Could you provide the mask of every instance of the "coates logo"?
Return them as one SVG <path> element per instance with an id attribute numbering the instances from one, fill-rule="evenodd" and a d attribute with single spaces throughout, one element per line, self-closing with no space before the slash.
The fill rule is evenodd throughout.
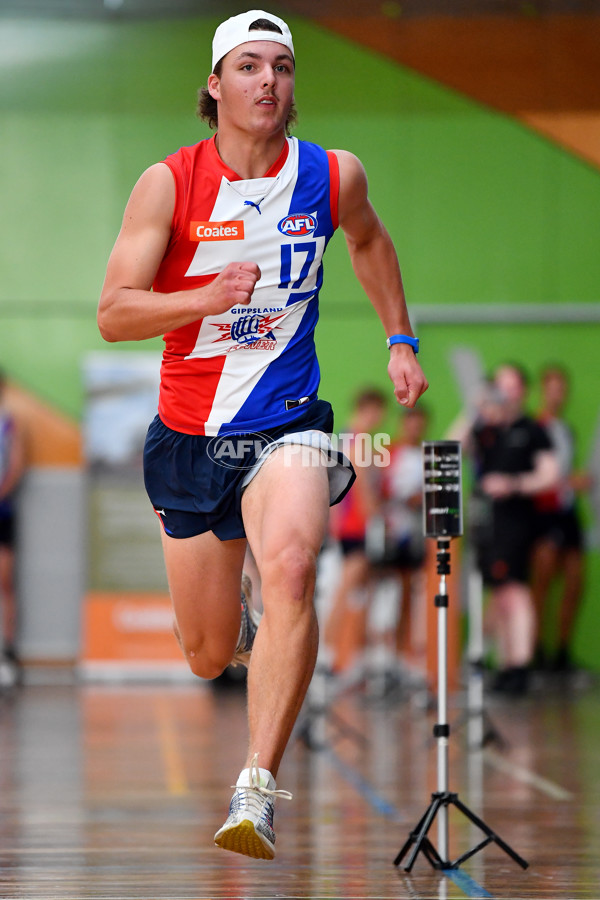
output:
<path id="1" fill-rule="evenodd" d="M 190 240 L 195 242 L 206 241 L 244 240 L 244 225 L 243 221 L 226 221 L 220 222 L 196 221 L 190 223 Z"/>
<path id="2" fill-rule="evenodd" d="M 289 215 L 281 220 L 278 224 L 278 229 L 283 235 L 301 236 L 311 235 L 317 228 L 317 220 L 315 216 L 305 213 Z"/>

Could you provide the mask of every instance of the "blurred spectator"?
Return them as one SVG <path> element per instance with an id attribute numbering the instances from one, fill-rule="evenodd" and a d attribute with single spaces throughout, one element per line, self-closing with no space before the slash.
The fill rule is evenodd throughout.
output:
<path id="1" fill-rule="evenodd" d="M 549 440 L 543 428 L 524 412 L 528 378 L 517 364 L 506 364 L 499 367 L 482 405 L 482 411 L 471 432 L 470 439 L 475 471 L 475 510 L 473 536 L 484 584 L 491 589 L 490 616 L 498 648 L 500 668 L 494 686 L 496 690 L 515 695 L 527 692 L 537 630 L 534 606 L 529 585 L 531 551 L 535 535 L 534 494 L 554 487 L 558 480 L 558 465 Z"/>
<path id="2" fill-rule="evenodd" d="M 336 673 L 344 671 L 353 663 L 364 648 L 369 591 L 372 585 L 372 568 L 365 551 L 366 522 L 381 506 L 381 468 L 376 467 L 362 452 L 365 436 L 370 440 L 370 435 L 382 424 L 386 411 L 386 397 L 378 388 L 366 388 L 359 393 L 354 402 L 350 421 L 345 431 L 344 451 L 354 465 L 357 477 L 354 485 L 343 500 L 331 510 L 331 534 L 338 541 L 343 557 L 340 575 L 325 627 L 324 640 L 331 653 L 331 668 Z"/>
<path id="3" fill-rule="evenodd" d="M 16 419 L 5 404 L 5 375 L 0 371 L 0 596 L 3 611 L 2 620 L 3 654 L 5 661 L 16 668 L 18 664 L 16 645 L 17 619 L 17 605 L 14 581 L 15 553 L 16 492 L 24 467 L 24 458 L 22 437 Z"/>
<path id="4" fill-rule="evenodd" d="M 537 495 L 535 502 L 537 511 L 538 535 L 532 559 L 532 591 L 537 615 L 538 629 L 541 629 L 551 588 L 558 575 L 563 576 L 558 615 L 558 645 L 550 667 L 557 672 L 567 672 L 572 669 L 570 646 L 582 594 L 584 561 L 583 536 L 577 504 L 577 492 L 588 490 L 591 484 L 590 476 L 584 472 L 575 472 L 575 437 L 570 427 L 562 416 L 569 394 L 569 378 L 561 366 L 549 365 L 541 372 L 541 407 L 537 418 L 546 430 L 558 460 L 560 480 L 554 489 Z M 538 647 L 535 660 L 543 668 L 547 668 L 538 630 Z"/>
<path id="5" fill-rule="evenodd" d="M 423 406 L 404 410 L 401 417 L 399 435 L 390 448 L 390 463 L 385 472 L 386 555 L 385 561 L 397 574 L 401 591 L 395 638 L 395 651 L 399 655 L 410 650 L 413 627 L 412 615 L 414 606 L 416 585 L 425 560 L 425 543 L 422 514 L 423 478 L 422 446 L 428 423 L 428 414 Z"/>

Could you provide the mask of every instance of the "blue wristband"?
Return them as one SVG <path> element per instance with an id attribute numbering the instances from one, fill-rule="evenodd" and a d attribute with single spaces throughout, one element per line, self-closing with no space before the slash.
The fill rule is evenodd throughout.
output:
<path id="1" fill-rule="evenodd" d="M 390 349 L 392 345 L 402 343 L 409 344 L 413 349 L 415 354 L 419 352 L 419 340 L 420 339 L 401 334 L 396 334 L 387 338 L 387 347 Z"/>

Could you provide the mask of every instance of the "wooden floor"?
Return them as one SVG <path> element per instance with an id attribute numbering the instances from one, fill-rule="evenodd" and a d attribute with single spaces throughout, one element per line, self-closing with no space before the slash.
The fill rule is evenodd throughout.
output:
<path id="1" fill-rule="evenodd" d="M 524 701 L 485 703 L 492 742 L 470 750 L 459 697 L 451 708 L 450 789 L 530 864 L 525 872 L 495 844 L 485 847 L 454 871 L 437 872 L 420 853 L 410 875 L 392 862 L 427 807 L 436 788 L 436 748 L 431 739 L 433 713 L 424 709 L 422 694 L 411 691 L 374 699 L 358 689 L 337 701 L 325 714 L 306 717 L 312 739 L 325 727 L 325 747 L 311 750 L 299 735 L 292 742 L 280 773 L 279 786 L 295 793 L 293 802 L 277 801 L 277 859 L 267 864 L 216 849 L 211 838 L 223 821 L 245 749 L 244 695 L 241 688 L 216 689 L 201 685 L 113 686 L 71 684 L 62 686 L 30 685 L 0 696 L 0 897 L 32 900 L 124 898 L 394 898 L 600 898 L 600 691 L 593 686 L 565 691 L 546 686 Z M 478 843 L 483 835 L 462 813 L 450 811 L 450 858 L 454 859 Z M 429 833 L 437 843 L 437 820 Z"/>

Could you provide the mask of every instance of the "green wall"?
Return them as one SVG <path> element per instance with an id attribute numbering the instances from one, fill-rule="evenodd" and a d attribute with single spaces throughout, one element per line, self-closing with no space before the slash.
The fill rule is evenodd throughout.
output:
<path id="1" fill-rule="evenodd" d="M 82 415 L 81 361 L 86 352 L 105 347 L 96 330 L 95 311 L 106 263 L 129 192 L 142 170 L 166 154 L 209 134 L 194 114 L 196 91 L 208 73 L 210 40 L 217 20 L 213 18 L 168 22 L 60 22 L 1 19 L 3 55 L 0 85 L 0 180 L 3 212 L 0 222 L 0 363 L 16 379 L 77 419 Z M 552 304 L 596 303 L 600 292 L 600 173 L 517 124 L 305 21 L 292 21 L 297 55 L 298 135 L 330 147 L 343 147 L 357 153 L 368 168 L 372 199 L 396 242 L 413 317 L 431 304 L 538 304 L 545 313 Z M 570 412 L 586 455 L 598 410 L 594 372 L 598 325 L 520 326 L 421 325 L 422 358 L 432 386 L 427 401 L 433 413 L 432 436 L 441 436 L 461 406 L 448 361 L 448 351 L 457 344 L 478 348 L 488 366 L 507 358 L 523 360 L 534 372 L 546 359 L 561 360 L 573 371 L 574 393 Z M 350 269 L 342 235 L 336 235 L 328 251 L 318 339 L 322 364 L 324 396 L 333 401 L 342 425 L 354 388 L 367 381 L 387 386 L 385 337 Z M 578 648 L 588 664 L 594 661 L 597 644 L 590 627 L 581 628 Z M 584 611 L 585 625 L 600 625 L 590 589 Z M 592 557 L 593 579 L 598 584 L 597 559 Z"/>

